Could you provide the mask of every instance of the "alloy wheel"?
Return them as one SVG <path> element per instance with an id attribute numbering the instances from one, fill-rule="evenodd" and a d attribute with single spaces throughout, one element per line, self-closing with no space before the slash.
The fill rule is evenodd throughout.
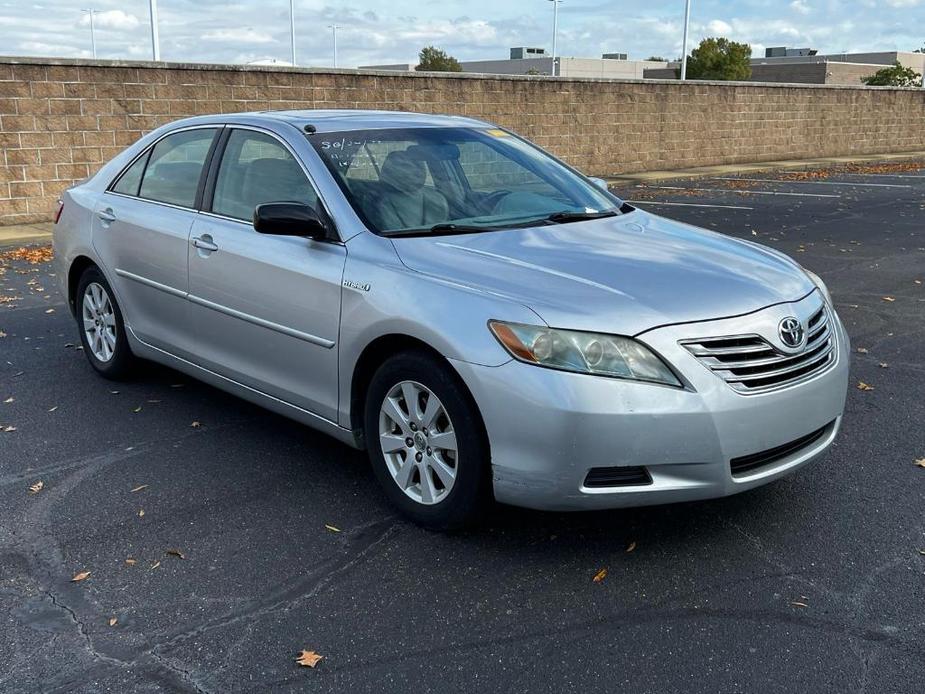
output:
<path id="1" fill-rule="evenodd" d="M 401 381 L 388 392 L 380 408 L 379 425 L 379 442 L 389 471 L 394 481 L 405 494 L 418 503 L 429 505 L 440 503 L 450 493 L 456 480 L 459 463 L 455 430 L 444 406 L 434 392 L 416 381 Z"/>
<path id="2" fill-rule="evenodd" d="M 110 361 L 115 353 L 116 341 L 116 323 L 115 314 L 111 300 L 105 288 L 98 283 L 92 282 L 86 286 L 82 300 L 82 318 L 84 333 L 91 352 L 98 361 L 105 363 Z"/>

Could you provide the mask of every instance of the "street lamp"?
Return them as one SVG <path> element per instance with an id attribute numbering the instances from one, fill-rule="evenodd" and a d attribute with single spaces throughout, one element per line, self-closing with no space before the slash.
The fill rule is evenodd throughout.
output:
<path id="1" fill-rule="evenodd" d="M 333 67 L 337 69 L 338 65 L 337 31 L 339 27 L 340 28 L 338 24 L 333 24 L 328 26 L 328 28 L 332 29 L 333 41 Z"/>
<path id="2" fill-rule="evenodd" d="M 157 0 L 149 0 L 149 6 L 152 48 L 152 59 L 155 61 L 160 61 L 160 54 L 158 26 Z"/>
<path id="3" fill-rule="evenodd" d="M 558 10 L 559 4 L 564 0 L 547 0 L 553 3 L 554 8 L 553 19 L 552 57 L 553 62 L 552 69 L 553 76 L 557 73 L 556 67 L 557 49 L 558 23 Z"/>
<path id="4" fill-rule="evenodd" d="M 296 64 L 295 21 L 294 12 L 294 0 L 290 0 L 289 4 L 290 16 L 290 62 L 294 67 Z"/>
<path id="5" fill-rule="evenodd" d="M 98 11 L 92 8 L 85 9 L 80 10 L 89 14 L 89 20 L 92 54 L 93 59 L 97 59 L 97 53 L 95 37 L 94 14 Z"/>
<path id="6" fill-rule="evenodd" d="M 688 51 L 689 26 L 690 20 L 691 0 L 686 0 L 685 16 L 682 49 L 682 58 L 680 78 L 682 81 L 686 79 Z"/>

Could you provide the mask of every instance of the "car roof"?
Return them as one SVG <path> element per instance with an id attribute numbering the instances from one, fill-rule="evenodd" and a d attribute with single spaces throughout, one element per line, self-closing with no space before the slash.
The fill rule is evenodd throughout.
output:
<path id="1" fill-rule="evenodd" d="M 257 120 L 271 120 L 287 122 L 301 129 L 312 125 L 316 132 L 332 132 L 358 130 L 430 127 L 491 127 L 487 122 L 459 116 L 378 110 L 317 110 L 308 109 L 304 110 L 286 110 L 225 114 L 194 118 L 199 122 L 228 122 L 242 117 L 250 121 Z"/>

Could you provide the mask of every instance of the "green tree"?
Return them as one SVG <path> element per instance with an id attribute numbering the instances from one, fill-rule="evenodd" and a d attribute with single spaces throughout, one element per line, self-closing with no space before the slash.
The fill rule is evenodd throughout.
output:
<path id="1" fill-rule="evenodd" d="M 421 50 L 419 56 L 419 63 L 414 69 L 418 71 L 462 72 L 462 68 L 458 60 L 448 54 L 444 51 L 433 46 L 428 46 Z"/>
<path id="2" fill-rule="evenodd" d="M 920 86 L 922 82 L 922 75 L 910 68 L 904 67 L 897 60 L 893 66 L 881 69 L 873 74 L 861 79 L 863 83 L 869 86 L 878 86 L 911 87 Z"/>
<path id="3" fill-rule="evenodd" d="M 646 59 L 647 61 L 658 62 L 669 62 L 668 60 L 662 57 L 658 56 L 651 56 Z"/>
<path id="4" fill-rule="evenodd" d="M 751 48 L 749 44 L 735 42 L 725 38 L 706 38 L 692 52 L 687 63 L 687 78 L 705 80 L 748 80 L 751 76 Z"/>

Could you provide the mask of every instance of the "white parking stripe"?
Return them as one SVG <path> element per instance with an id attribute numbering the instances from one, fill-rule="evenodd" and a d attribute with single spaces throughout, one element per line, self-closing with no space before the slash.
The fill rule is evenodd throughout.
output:
<path id="1" fill-rule="evenodd" d="M 640 188 L 699 192 L 722 193 L 731 193 L 747 195 L 759 195 L 782 196 L 831 198 L 841 198 L 841 195 L 831 194 L 796 193 L 788 192 L 764 191 L 729 189 L 697 188 L 688 188 L 676 186 L 664 186 L 636 185 Z"/>
<path id="2" fill-rule="evenodd" d="M 833 181 L 811 180 L 763 179 L 749 178 L 719 177 L 711 180 L 734 181 L 741 181 L 771 183 L 802 184 L 831 185 L 862 187 L 908 188 L 912 187 L 911 185 L 895 184 L 867 183 L 857 183 Z"/>
<path id="3" fill-rule="evenodd" d="M 925 175 L 909 174 L 900 173 L 890 174 L 862 173 L 840 173 L 837 175 L 848 176 L 873 177 L 889 177 L 896 178 L 894 177 L 914 179 L 925 179 Z"/>
<path id="4" fill-rule="evenodd" d="M 744 206 L 716 205 L 710 204 L 680 203 L 676 202 L 640 201 L 629 200 L 628 203 L 633 205 L 637 205 L 641 204 L 646 205 L 679 206 L 706 208 L 715 208 L 741 210 L 752 210 L 755 208 Z"/>

